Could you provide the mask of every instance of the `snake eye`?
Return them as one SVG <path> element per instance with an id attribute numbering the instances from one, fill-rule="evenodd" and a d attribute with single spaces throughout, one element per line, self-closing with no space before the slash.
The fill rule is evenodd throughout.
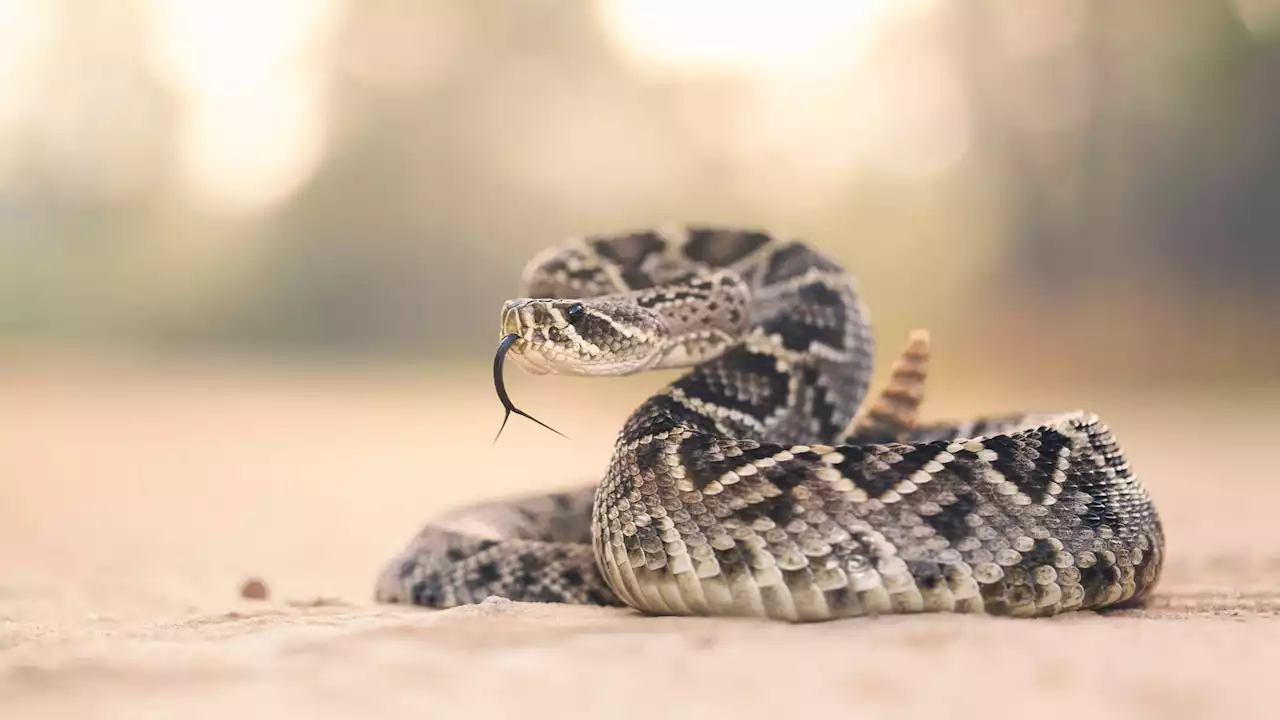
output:
<path id="1" fill-rule="evenodd" d="M 581 303 L 574 303 L 566 309 L 565 314 L 566 318 L 570 323 L 575 325 L 581 321 L 585 316 L 585 309 Z"/>

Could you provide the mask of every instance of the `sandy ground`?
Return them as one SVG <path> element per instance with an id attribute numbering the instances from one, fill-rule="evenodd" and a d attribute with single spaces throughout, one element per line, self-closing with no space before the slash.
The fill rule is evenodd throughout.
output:
<path id="1" fill-rule="evenodd" d="M 596 386 L 520 383 L 525 403 L 575 438 L 566 443 L 518 421 L 495 449 L 490 445 L 500 414 L 480 376 L 440 381 L 226 373 L 0 372 L 0 718 L 440 717 L 754 717 L 1213 718 L 1276 717 L 1273 671 L 1280 658 L 1280 560 L 1272 398 L 1225 401 L 1188 397 L 1086 404 L 1108 417 L 1162 507 L 1171 544 L 1165 578 L 1151 607 L 1141 611 L 1030 621 L 944 616 L 872 619 L 794 627 L 764 622 L 642 617 L 629 611 L 497 603 L 442 612 L 376 606 L 368 596 L 377 567 L 432 513 L 472 499 L 589 481 L 605 461 L 614 430 L 641 391 L 627 385 L 596 397 Z M 238 597 L 242 580 L 265 577 L 272 597 L 259 602 Z M 930 407 L 993 410 L 951 396 Z"/>

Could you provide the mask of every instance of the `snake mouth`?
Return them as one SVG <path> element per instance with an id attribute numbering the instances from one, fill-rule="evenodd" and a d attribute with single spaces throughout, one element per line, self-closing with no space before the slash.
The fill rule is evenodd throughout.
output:
<path id="1" fill-rule="evenodd" d="M 545 357 L 541 349 L 526 337 L 526 323 L 530 320 L 521 316 L 522 310 L 527 313 L 530 301 L 510 300 L 504 304 L 501 320 L 501 332 L 503 336 L 499 348 L 500 353 L 508 352 L 522 370 L 532 375 L 545 375 L 554 371 L 555 367 L 550 358 Z"/>
<path id="2" fill-rule="evenodd" d="M 512 413 L 522 416 L 559 435 L 566 437 L 562 433 L 514 406 L 505 387 L 503 371 L 505 359 L 508 353 L 521 339 L 517 333 L 508 333 L 503 337 L 498 346 L 495 355 L 493 367 L 493 375 L 496 393 L 505 410 L 504 418 L 494 441 L 495 445 Z"/>

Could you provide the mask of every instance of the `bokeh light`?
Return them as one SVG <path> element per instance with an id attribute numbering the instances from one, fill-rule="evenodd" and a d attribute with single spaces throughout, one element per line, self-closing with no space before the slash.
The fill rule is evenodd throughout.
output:
<path id="1" fill-rule="evenodd" d="M 703 71 L 765 74 L 847 70 L 849 60 L 894 18 L 915 7 L 919 2 L 896 3 L 885 0 L 745 0 L 599 0 L 598 5 L 603 28 L 633 61 L 648 68 L 676 72 Z"/>
<path id="2" fill-rule="evenodd" d="M 0 87 L 5 88 L 0 94 L 0 188 L 11 182 L 17 160 L 16 147 L 27 116 L 26 111 L 31 103 L 38 84 L 38 76 L 35 70 L 49 46 L 50 9 L 40 3 L 29 0 L 0 0 Z"/>
<path id="3" fill-rule="evenodd" d="M 185 178 L 198 201 L 213 209 L 232 212 L 257 210 L 284 200 L 312 175 L 322 159 L 328 115 L 324 53 L 341 5 L 333 0 L 236 0 L 214 3 L 187 2 L 183 0 L 151 0 L 152 28 L 150 47 L 153 67 L 180 98 L 182 118 L 178 136 L 180 160 Z"/>

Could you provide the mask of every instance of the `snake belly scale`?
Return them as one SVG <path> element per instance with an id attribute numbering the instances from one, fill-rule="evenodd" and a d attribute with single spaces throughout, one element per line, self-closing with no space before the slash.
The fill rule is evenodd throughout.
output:
<path id="1" fill-rule="evenodd" d="M 1088 411 L 982 417 L 960 422 L 918 422 L 929 353 L 928 335 L 915 333 L 893 366 L 888 384 L 866 408 L 874 347 L 868 315 L 852 279 L 839 265 L 802 242 L 762 232 L 713 227 L 682 227 L 574 239 L 537 254 L 525 268 L 523 298 L 505 303 L 501 321 L 514 361 L 534 374 L 619 375 L 677 366 L 691 369 L 636 408 L 619 432 L 609 467 L 599 484 L 572 491 L 496 500 L 431 520 L 383 569 L 374 590 L 377 601 L 445 608 L 501 596 L 512 600 L 629 606 L 650 614 L 749 616 L 796 622 L 908 612 L 977 612 L 1025 617 L 1133 604 L 1148 595 L 1159 579 L 1166 542 L 1155 506 L 1107 426 Z"/>

